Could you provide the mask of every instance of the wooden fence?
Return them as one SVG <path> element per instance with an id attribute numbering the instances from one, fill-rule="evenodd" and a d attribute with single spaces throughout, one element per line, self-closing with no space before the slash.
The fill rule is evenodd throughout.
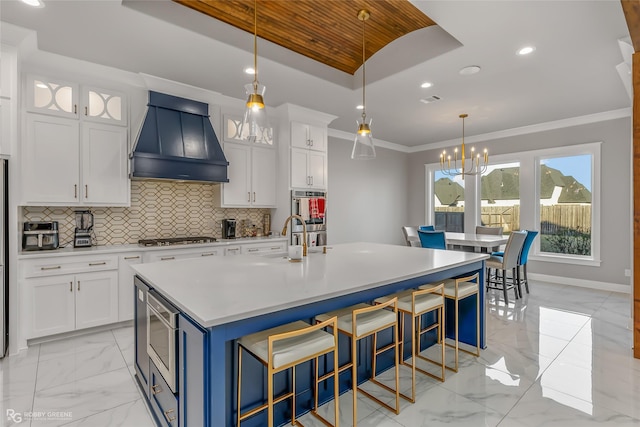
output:
<path id="1" fill-rule="evenodd" d="M 561 229 L 578 229 L 587 233 L 591 231 L 591 205 L 579 205 L 562 205 L 542 206 L 540 214 L 541 224 L 540 228 L 541 234 L 555 234 Z M 516 205 L 511 207 L 505 206 L 483 206 L 481 209 L 481 219 L 483 225 L 492 226 L 502 226 L 506 233 L 507 232 L 520 229 L 520 206 Z M 438 207 L 436 211 L 457 212 L 464 212 L 464 207 Z"/>

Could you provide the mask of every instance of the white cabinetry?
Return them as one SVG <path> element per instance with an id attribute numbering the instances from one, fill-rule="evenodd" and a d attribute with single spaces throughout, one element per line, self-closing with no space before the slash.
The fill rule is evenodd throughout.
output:
<path id="1" fill-rule="evenodd" d="M 291 188 L 298 188 L 326 189 L 326 177 L 327 165 L 326 154 L 299 148 L 291 148 Z"/>
<path id="2" fill-rule="evenodd" d="M 229 162 L 228 172 L 229 176 L 229 183 L 222 184 L 217 204 L 222 207 L 275 207 L 276 203 L 276 152 L 273 148 L 245 145 L 237 143 L 224 143 L 223 148 L 226 157 Z"/>
<path id="3" fill-rule="evenodd" d="M 123 95 L 83 87 L 83 102 L 80 109 L 84 114 L 78 114 L 78 86 L 61 82 L 55 82 L 31 76 L 27 80 L 28 95 L 26 121 L 26 138 L 22 146 L 23 178 L 22 200 L 25 205 L 43 204 L 106 206 L 125 206 L 129 204 L 129 182 L 127 166 L 127 136 L 125 99 Z"/>
<path id="4" fill-rule="evenodd" d="M 324 152 L 326 152 L 327 146 L 326 127 L 321 127 L 293 121 L 291 124 L 291 146 Z"/>
<path id="5" fill-rule="evenodd" d="M 44 258 L 22 261 L 21 266 L 24 282 L 21 287 L 24 294 L 22 311 L 26 325 L 25 338 L 34 338 L 117 322 L 118 318 L 118 262 L 116 254 L 100 257 L 95 256 L 87 257 Z"/>
<path id="6" fill-rule="evenodd" d="M 146 252 L 144 255 L 144 262 L 146 263 L 162 261 L 166 261 L 191 258 L 217 256 L 223 256 L 225 251 L 220 247 L 206 247 L 204 248 L 188 248 L 180 249 L 158 250 Z"/>
<path id="7" fill-rule="evenodd" d="M 275 254 L 278 253 L 283 253 L 287 251 L 287 245 L 285 241 L 277 241 L 275 242 L 267 242 L 244 244 L 241 248 L 241 252 L 244 254 L 248 254 L 265 255 L 271 253 Z"/>
<path id="8" fill-rule="evenodd" d="M 291 188 L 300 188 L 326 189 L 327 185 L 326 179 L 327 169 L 327 142 L 326 127 L 322 127 L 293 121 L 291 123 Z"/>
<path id="9" fill-rule="evenodd" d="M 133 319 L 134 315 L 134 272 L 131 265 L 140 264 L 142 263 L 142 252 L 133 252 L 119 255 L 118 266 L 118 321 L 124 321 Z"/>
<path id="10" fill-rule="evenodd" d="M 0 156 L 10 156 L 12 152 L 13 139 L 17 131 L 17 107 L 18 77 L 17 66 L 18 62 L 17 57 L 17 52 L 14 47 L 2 45 L 0 49 Z"/>

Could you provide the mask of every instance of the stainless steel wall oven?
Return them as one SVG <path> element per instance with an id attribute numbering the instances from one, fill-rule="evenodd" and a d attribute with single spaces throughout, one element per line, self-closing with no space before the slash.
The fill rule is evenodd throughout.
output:
<path id="1" fill-rule="evenodd" d="M 291 207 L 291 213 L 299 215 L 304 219 L 307 230 L 307 244 L 309 247 L 314 246 L 323 246 L 327 244 L 327 227 L 327 193 L 323 191 L 292 190 Z M 298 245 L 302 245 L 303 228 L 299 219 L 292 219 L 291 238 L 291 244 Z"/>

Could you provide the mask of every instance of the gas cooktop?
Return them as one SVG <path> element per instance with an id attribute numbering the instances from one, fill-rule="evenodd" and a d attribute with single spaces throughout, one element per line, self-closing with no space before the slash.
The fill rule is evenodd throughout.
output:
<path id="1" fill-rule="evenodd" d="M 192 237 L 161 238 L 157 239 L 144 239 L 138 240 L 138 244 L 142 246 L 162 246 L 179 245 L 201 243 L 209 243 L 217 241 L 214 237 L 202 236 L 194 236 Z"/>

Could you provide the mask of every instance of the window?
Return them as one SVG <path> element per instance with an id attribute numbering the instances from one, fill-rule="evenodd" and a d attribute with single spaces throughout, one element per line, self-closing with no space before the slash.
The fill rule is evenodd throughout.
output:
<path id="1" fill-rule="evenodd" d="M 465 186 L 464 181 L 458 177 L 452 178 L 442 173 L 438 167 L 431 170 L 431 175 L 433 180 L 432 189 L 430 193 L 433 194 L 432 201 L 431 222 L 435 225 L 436 229 L 455 232 L 464 232 L 464 208 L 465 204 L 464 200 Z"/>
<path id="2" fill-rule="evenodd" d="M 540 253 L 561 254 L 575 256 L 592 256 L 592 175 L 593 154 L 582 154 L 573 156 L 543 157 L 539 158 L 539 181 Z"/>
<path id="3" fill-rule="evenodd" d="M 600 159 L 601 143 L 588 143 L 533 151 L 491 156 L 490 165 L 480 179 L 480 185 L 471 185 L 474 181 L 468 179 L 466 190 L 462 179 L 443 176 L 439 164 L 426 165 L 426 221 L 448 231 L 463 231 L 465 198 L 469 204 L 473 198 L 479 206 L 479 212 L 466 205 L 467 215 L 478 215 L 475 221 L 479 225 L 502 226 L 506 234 L 517 229 L 538 230 L 540 234 L 533 243 L 529 258 L 534 260 L 587 265 L 600 265 Z M 454 228 L 450 215 L 460 215 L 459 228 Z M 467 227 L 474 222 L 467 221 Z"/>
<path id="4" fill-rule="evenodd" d="M 500 227 L 504 228 L 502 233 L 507 234 L 514 230 L 520 230 L 520 162 L 506 163 L 489 165 L 481 178 L 481 225 L 487 226 Z"/>

